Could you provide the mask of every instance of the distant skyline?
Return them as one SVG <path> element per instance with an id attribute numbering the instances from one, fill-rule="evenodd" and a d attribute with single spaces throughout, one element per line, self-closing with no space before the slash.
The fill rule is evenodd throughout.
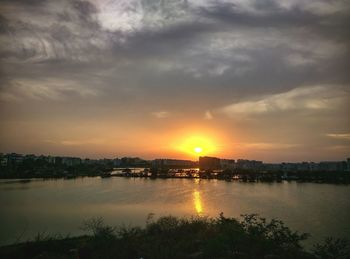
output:
<path id="1" fill-rule="evenodd" d="M 194 159 L 200 155 L 261 160 L 265 162 L 343 160 L 350 157 L 350 38 L 349 30 L 350 4 L 348 0 L 309 0 L 225 0 L 221 1 L 109 0 L 82 1 L 78 0 L 2 0 L 0 4 L 0 152 L 34 153 L 95 158 L 137 156 L 147 159 L 161 158 Z"/>
<path id="2" fill-rule="evenodd" d="M 138 158 L 145 161 L 150 161 L 159 159 L 164 160 L 183 160 L 195 162 L 198 162 L 201 155 L 196 158 L 181 159 L 177 159 L 169 157 L 155 157 L 147 159 L 143 158 L 144 157 L 130 156 L 122 156 L 116 157 L 118 156 L 102 157 L 94 157 L 96 158 L 77 156 L 71 156 L 52 154 L 32 154 L 34 153 L 26 154 L 22 154 L 14 152 L 9 152 L 11 153 L 2 153 L 2 155 L 9 155 L 13 154 L 25 156 L 29 156 L 33 155 L 38 157 L 42 156 L 47 157 L 59 157 L 74 158 L 78 158 L 82 160 L 97 160 L 101 159 L 102 160 L 104 159 L 111 160 L 127 158 Z M 271 162 L 251 159 L 247 157 L 234 157 L 236 158 L 230 157 L 231 158 L 225 157 L 227 158 L 219 157 L 214 157 L 216 158 L 226 160 L 234 160 L 237 162 L 238 160 L 259 161 L 266 164 L 272 163 L 301 163 L 305 162 L 309 163 L 316 162 L 314 163 L 325 162 L 347 162 L 347 161 L 350 157 L 345 158 L 336 160 L 332 160 L 312 161 L 308 160 L 294 161 L 287 161 L 289 160 L 275 162 Z M 206 156 L 201 156 L 204 157 L 208 157 Z"/>

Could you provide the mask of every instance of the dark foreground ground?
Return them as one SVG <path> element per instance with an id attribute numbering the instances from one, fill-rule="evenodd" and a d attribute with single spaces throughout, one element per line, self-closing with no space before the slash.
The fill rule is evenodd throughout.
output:
<path id="1" fill-rule="evenodd" d="M 350 244 L 345 240 L 328 238 L 322 244 L 318 244 L 310 251 L 306 251 L 301 245 L 301 241 L 307 239 L 308 235 L 292 231 L 279 220 L 267 221 L 257 215 L 243 215 L 241 219 L 227 218 L 221 215 L 217 218 L 190 218 L 162 217 L 156 220 L 150 215 L 144 228 L 136 227 L 112 227 L 105 225 L 100 217 L 83 223 L 83 229 L 89 232 L 89 235 L 74 238 L 55 236 L 48 236 L 40 234 L 32 241 L 0 248 L 0 258 L 78 258 L 82 259 L 87 258 L 197 258 L 264 258 L 268 259 L 281 258 L 332 258 L 341 259 L 350 258 Z"/>

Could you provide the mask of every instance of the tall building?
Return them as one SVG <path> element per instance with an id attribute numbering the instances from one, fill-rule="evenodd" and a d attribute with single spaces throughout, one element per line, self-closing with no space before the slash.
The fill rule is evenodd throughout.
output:
<path id="1" fill-rule="evenodd" d="M 206 157 L 199 157 L 199 166 L 200 170 L 214 170 L 221 169 L 220 159 L 215 157 L 210 157 L 204 156 Z"/>
<path id="2" fill-rule="evenodd" d="M 193 168 L 198 166 L 196 162 L 188 160 L 167 159 L 166 159 L 156 159 L 152 161 L 152 167 L 157 168 L 171 169 L 186 168 Z"/>
<path id="3" fill-rule="evenodd" d="M 263 168 L 263 163 L 262 161 L 252 160 L 238 159 L 236 165 L 237 168 L 242 169 L 255 170 L 259 170 Z"/>
<path id="4" fill-rule="evenodd" d="M 233 159 L 220 159 L 220 163 L 221 169 L 225 170 L 226 169 L 234 169 L 235 167 L 235 160 Z"/>
<path id="5" fill-rule="evenodd" d="M 337 172 L 345 171 L 347 167 L 347 162 L 343 161 L 321 161 L 319 164 L 319 170 L 322 171 L 339 171 Z"/>

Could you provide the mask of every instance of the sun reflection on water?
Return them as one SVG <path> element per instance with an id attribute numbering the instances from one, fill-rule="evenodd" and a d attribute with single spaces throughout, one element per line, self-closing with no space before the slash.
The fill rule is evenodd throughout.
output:
<path id="1" fill-rule="evenodd" d="M 201 216 L 203 213 L 203 209 L 202 202 L 201 198 L 200 193 L 199 191 L 195 190 L 193 194 L 194 198 L 194 203 L 195 209 L 198 215 Z"/>

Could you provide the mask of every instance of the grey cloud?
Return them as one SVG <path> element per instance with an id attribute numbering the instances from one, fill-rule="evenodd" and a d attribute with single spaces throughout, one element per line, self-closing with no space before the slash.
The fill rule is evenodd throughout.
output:
<path id="1" fill-rule="evenodd" d="M 345 140 L 349 141 L 350 139 L 350 133 L 327 133 L 329 134 L 324 134 L 328 137 L 337 139 L 341 140 Z"/>
<path id="2" fill-rule="evenodd" d="M 47 2 L 49 0 L 1 0 L 0 3 L 1 4 L 8 4 L 23 5 L 34 6 L 41 5 Z"/>
<path id="3" fill-rule="evenodd" d="M 12 15 L 8 15 L 6 29 L 7 33 L 2 42 L 13 42 L 2 49 L 2 57 L 7 67 L 3 69 L 7 77 L 36 78 L 42 73 L 69 79 L 76 79 L 89 81 L 93 79 L 111 96 L 128 92 L 140 95 L 166 97 L 170 95 L 182 98 L 193 91 L 197 91 L 203 103 L 216 106 L 220 103 L 230 100 L 239 100 L 252 94 L 273 93 L 284 91 L 306 84 L 332 83 L 345 84 L 350 81 L 346 68 L 349 58 L 349 52 L 340 49 L 348 45 L 346 33 L 339 33 L 347 25 L 344 21 L 348 14 L 343 12 L 340 16 L 330 14 L 324 15 L 316 14 L 301 8 L 284 9 L 274 1 L 255 2 L 252 7 L 255 11 L 242 10 L 239 5 L 230 5 L 219 2 L 210 2 L 204 5 L 194 5 L 180 1 L 173 1 L 169 4 L 159 1 L 142 2 L 143 6 L 129 5 L 121 1 L 125 6 L 117 8 L 126 8 L 131 16 L 141 8 L 144 21 L 151 24 L 159 19 L 161 23 L 156 26 L 140 26 L 131 31 L 111 30 L 103 26 L 100 16 L 103 11 L 97 2 L 77 1 L 67 2 L 56 10 L 46 9 L 52 1 L 47 1 L 45 6 L 34 11 L 50 18 L 45 24 L 39 18 L 38 22 L 24 22 Z M 336 34 L 341 40 L 329 38 L 330 32 L 337 25 L 341 25 Z M 330 53 L 328 46 L 332 46 L 334 51 Z M 208 100 L 207 94 L 216 97 Z M 28 8 L 28 16 L 34 10 Z M 326 40 L 328 44 L 318 45 Z M 20 5 L 20 1 L 16 1 L 15 5 Z M 328 56 L 320 55 L 328 52 Z"/>
<path id="4" fill-rule="evenodd" d="M 65 80 L 60 80 L 53 78 L 42 78 L 39 80 L 23 80 L 19 79 L 10 81 L 10 86 L 3 89 L 0 93 L 0 98 L 4 101 L 10 101 L 14 100 L 18 101 L 22 101 L 27 98 L 37 100 L 63 100 L 74 97 L 81 96 L 79 97 L 93 96 L 97 95 L 97 91 L 93 89 L 89 89 L 87 86 L 83 86 L 78 82 L 71 81 Z"/>
<path id="5" fill-rule="evenodd" d="M 230 116 L 238 116 L 242 115 L 247 116 L 257 114 L 259 115 L 269 113 L 294 111 L 292 112 L 307 112 L 311 111 L 318 112 L 325 110 L 337 110 L 338 106 L 344 106 L 349 98 L 349 92 L 342 87 L 336 86 L 314 86 L 310 87 L 304 87 L 296 88 L 287 92 L 265 96 L 256 100 L 250 100 L 229 105 L 222 108 L 221 111 Z"/>
<path id="6" fill-rule="evenodd" d="M 91 3 L 82 1 L 70 1 L 68 6 L 62 2 L 60 4 L 58 14 L 64 15 L 64 19 L 59 17 L 55 10 L 50 10 L 43 7 L 36 9 L 31 13 L 30 8 L 27 12 L 21 9 L 20 14 L 27 13 L 23 18 L 12 13 L 4 12 L 9 16 L 5 18 L 7 23 L 2 30 L 6 34 L 1 37 L 1 47 L 2 45 L 1 57 L 7 61 L 16 61 L 10 58 L 14 58 L 19 61 L 40 62 L 56 59 L 60 59 L 80 61 L 87 60 L 84 56 L 88 56 L 100 49 L 104 38 L 102 33 L 98 31 L 99 25 L 93 15 L 97 10 Z M 26 18 L 30 13 L 35 17 Z M 12 3 L 14 8 L 16 7 L 16 3 Z M 43 17 L 47 17 L 47 22 Z"/>
<path id="7" fill-rule="evenodd" d="M 200 8 L 198 12 L 199 16 L 203 16 L 219 22 L 224 26 L 252 28 L 259 28 L 294 29 L 303 30 L 303 33 L 312 33 L 324 37 L 331 37 L 335 39 L 348 42 L 350 39 L 350 34 L 348 29 L 349 25 L 350 8 L 341 13 L 321 14 L 316 14 L 308 10 L 303 9 L 297 6 L 291 9 L 285 9 L 281 7 L 274 1 L 258 1 L 255 7 L 259 11 L 255 12 L 241 11 L 236 5 L 229 3 L 216 3 L 210 6 Z"/>
<path id="8" fill-rule="evenodd" d="M 278 28 L 284 26 L 305 26 L 319 23 L 321 18 L 321 17 L 306 11 L 297 8 L 290 10 L 285 10 L 279 7 L 275 1 L 259 1 L 255 6 L 260 12 L 254 12 L 242 11 L 236 5 L 228 3 L 216 3 L 208 7 L 200 8 L 200 15 L 205 16 L 214 20 L 224 22 L 234 26 L 261 27 L 273 27 Z M 269 2 L 269 4 L 265 3 Z"/>
<path id="9" fill-rule="evenodd" d="M 95 16 L 99 9 L 90 3 L 82 1 L 74 1 L 72 5 L 76 11 L 76 18 L 73 13 L 65 12 L 67 22 L 63 24 L 55 23 L 49 27 L 37 28 L 26 23 L 21 31 L 29 33 L 35 32 L 38 43 L 31 47 L 22 47 L 23 59 L 30 55 L 38 55 L 42 52 L 47 52 L 41 55 L 50 59 L 54 58 L 73 59 L 79 62 L 79 58 L 74 58 L 74 53 L 80 57 L 81 61 L 85 60 L 79 52 L 80 47 L 84 53 L 91 53 L 98 56 L 100 51 L 108 53 L 112 49 L 116 60 L 120 57 L 132 60 L 140 58 L 147 58 L 155 54 L 160 57 L 171 58 L 179 53 L 186 56 L 187 50 L 207 42 L 219 32 L 231 33 L 243 29 L 234 27 L 244 24 L 247 30 L 256 30 L 256 26 L 264 31 L 270 28 L 278 29 L 282 23 L 287 27 L 288 33 L 292 33 L 291 44 L 294 40 L 307 35 L 302 32 L 289 32 L 290 27 L 300 26 L 305 27 L 311 25 L 319 26 L 321 22 L 319 17 L 305 11 L 295 10 L 286 10 L 280 11 L 272 1 L 267 1 L 270 13 L 262 15 L 236 11 L 237 7 L 228 8 L 225 4 L 218 2 L 210 6 L 190 9 L 192 19 L 154 28 L 153 27 L 138 31 L 134 31 L 130 33 L 117 31 L 112 32 L 104 30 Z M 156 8 L 165 9 L 163 4 L 157 2 L 144 7 L 145 14 L 154 12 Z M 345 28 L 344 22 L 337 22 L 333 27 L 339 23 Z M 18 41 L 22 42 L 20 31 Z M 341 32 L 336 35 L 347 35 Z M 7 55 L 14 52 L 7 51 Z M 92 55 L 90 59 L 96 59 Z M 325 20 L 333 18 L 326 17 Z M 260 44 L 257 42 L 255 48 Z M 54 52 L 50 56 L 49 52 Z"/>

